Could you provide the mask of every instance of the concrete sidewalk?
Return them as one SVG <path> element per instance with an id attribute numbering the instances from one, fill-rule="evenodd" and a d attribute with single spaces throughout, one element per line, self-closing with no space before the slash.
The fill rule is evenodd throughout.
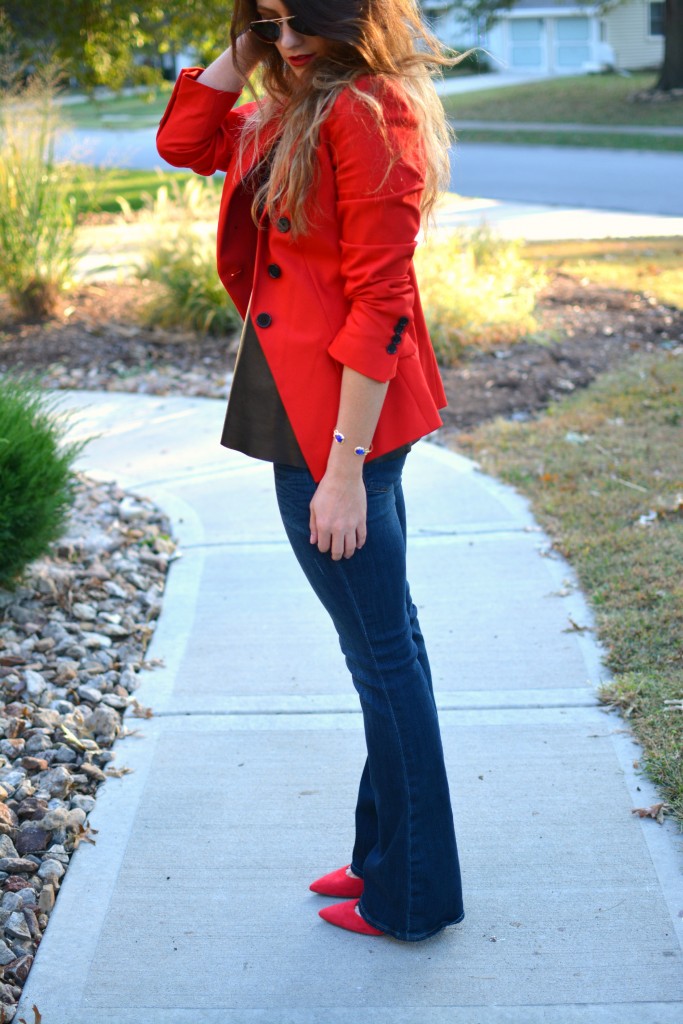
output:
<path id="1" fill-rule="evenodd" d="M 363 721 L 331 627 L 310 593 L 284 538 L 273 496 L 271 468 L 218 447 L 224 404 L 210 400 L 67 392 L 64 403 L 80 411 L 78 434 L 96 434 L 81 463 L 93 476 L 116 479 L 157 501 L 171 515 L 183 556 L 172 565 L 161 618 L 149 655 L 163 660 L 163 667 L 146 672 L 137 697 L 156 714 L 130 723 L 141 733 L 116 742 L 116 764 L 134 771 L 101 787 L 91 819 L 98 843 L 79 845 L 71 862 L 16 1015 L 31 1020 L 35 1003 L 45 1024 L 362 1024 L 671 1024 L 680 1020 L 683 995 L 683 838 L 671 824 L 638 819 L 630 809 L 656 802 L 656 792 L 632 767 L 638 751 L 621 719 L 597 706 L 594 687 L 606 675 L 590 632 L 589 614 L 567 565 L 549 552 L 521 497 L 477 471 L 473 464 L 428 442 L 417 446 L 406 469 L 410 574 L 432 658 L 463 871 L 467 918 L 432 939 L 412 944 L 351 934 L 324 924 L 316 912 L 327 901 L 308 892 L 309 881 L 349 860 L 356 786 L 364 755 Z"/>
<path id="2" fill-rule="evenodd" d="M 525 72 L 501 70 L 495 72 L 475 74 L 467 74 L 448 76 L 435 82 L 435 88 L 438 94 L 444 96 L 502 88 L 546 80 L 556 76 L 540 74 L 530 74 Z"/>

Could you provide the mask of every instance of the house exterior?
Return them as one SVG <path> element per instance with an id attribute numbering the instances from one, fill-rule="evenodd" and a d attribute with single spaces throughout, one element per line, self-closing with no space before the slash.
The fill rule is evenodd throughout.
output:
<path id="1" fill-rule="evenodd" d="M 623 0 L 600 5 L 581 4 L 574 0 L 517 0 L 511 10 L 501 11 L 495 24 L 485 31 L 446 0 L 433 0 L 423 5 L 424 13 L 439 38 L 459 50 L 477 44 L 492 54 L 491 69 L 550 75 L 574 74 L 611 67 L 623 70 L 657 68 L 662 63 L 664 46 L 664 0 Z"/>

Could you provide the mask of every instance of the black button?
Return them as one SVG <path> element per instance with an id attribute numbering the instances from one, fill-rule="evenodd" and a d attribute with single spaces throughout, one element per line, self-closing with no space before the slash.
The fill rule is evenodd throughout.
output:
<path id="1" fill-rule="evenodd" d="M 401 317 L 397 322 L 397 328 L 405 329 L 409 322 L 409 318 L 405 317 Z"/>
<path id="2" fill-rule="evenodd" d="M 401 343 L 402 339 L 402 337 L 400 333 L 396 332 L 392 337 L 391 341 L 393 342 L 391 343 L 397 344 Z"/>
<path id="3" fill-rule="evenodd" d="M 266 328 L 270 326 L 272 322 L 272 318 L 269 314 L 265 313 L 259 313 L 256 319 L 256 323 L 258 327 Z"/>
<path id="4" fill-rule="evenodd" d="M 387 353 L 394 355 L 397 351 L 397 347 L 396 344 L 393 342 L 389 345 L 388 345 L 386 349 Z"/>
<path id="5" fill-rule="evenodd" d="M 286 217 L 279 217 L 276 223 L 277 228 L 280 232 L 285 233 L 289 231 L 291 227 L 290 220 Z"/>
<path id="6" fill-rule="evenodd" d="M 269 264 L 267 270 L 270 277 L 275 279 L 280 278 L 282 272 L 280 267 L 276 264 Z"/>

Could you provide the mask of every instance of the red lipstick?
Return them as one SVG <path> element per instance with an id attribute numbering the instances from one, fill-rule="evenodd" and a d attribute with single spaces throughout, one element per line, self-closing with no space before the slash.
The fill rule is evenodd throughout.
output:
<path id="1" fill-rule="evenodd" d="M 290 64 L 296 67 L 302 67 L 306 65 L 315 58 L 313 54 L 305 54 L 303 55 L 293 56 L 288 58 Z"/>

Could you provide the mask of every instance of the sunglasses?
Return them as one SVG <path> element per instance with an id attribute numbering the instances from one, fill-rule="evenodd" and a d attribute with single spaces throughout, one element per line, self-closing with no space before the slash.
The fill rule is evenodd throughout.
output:
<path id="1" fill-rule="evenodd" d="M 281 25 L 285 22 L 289 22 L 292 29 L 297 34 L 309 36 L 315 36 L 319 33 L 312 29 L 297 15 L 274 19 L 267 19 L 251 22 L 249 28 L 261 41 L 274 44 L 278 42 L 282 33 Z"/>

